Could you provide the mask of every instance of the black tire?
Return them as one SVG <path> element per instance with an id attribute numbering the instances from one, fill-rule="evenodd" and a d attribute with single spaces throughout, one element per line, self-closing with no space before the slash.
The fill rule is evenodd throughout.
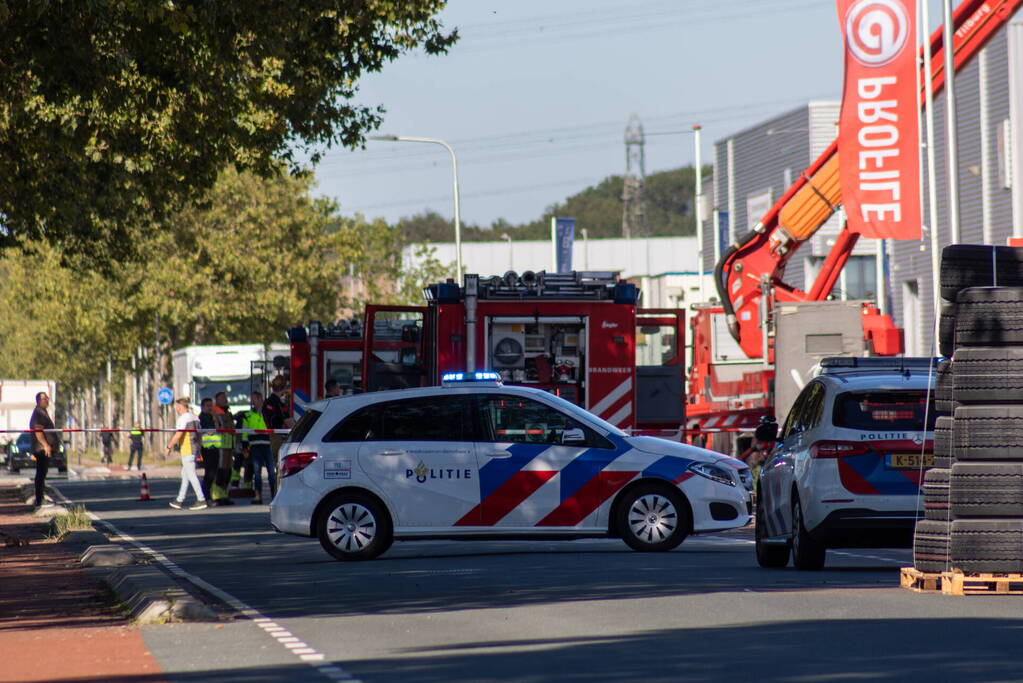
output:
<path id="1" fill-rule="evenodd" d="M 964 347 L 1023 346 L 1023 288 L 1013 287 L 974 287 L 960 292 L 957 298 L 955 321 L 955 348 Z"/>
<path id="2" fill-rule="evenodd" d="M 959 291 L 971 287 L 1000 285 L 1007 286 L 1023 286 L 1023 249 L 999 246 L 995 247 L 982 245 L 950 245 L 943 249 L 941 257 L 941 297 L 949 301 L 955 301 Z"/>
<path id="3" fill-rule="evenodd" d="M 936 414 L 940 416 L 949 416 L 954 412 L 952 364 L 950 360 L 946 359 L 939 362 L 935 369 L 934 396 Z"/>
<path id="4" fill-rule="evenodd" d="M 1016 573 L 1023 572 L 1023 519 L 1003 520 L 956 520 L 952 525 L 950 540 L 951 563 L 953 568 L 966 572 L 985 572 Z"/>
<path id="5" fill-rule="evenodd" d="M 317 534 L 321 544 L 328 554 L 339 560 L 352 561 L 370 560 L 385 552 L 393 543 L 393 525 L 387 510 L 375 499 L 362 493 L 342 491 L 333 495 L 327 502 L 317 520 Z"/>
<path id="6" fill-rule="evenodd" d="M 826 549 L 823 545 L 811 537 L 804 525 L 800 501 L 795 497 L 793 504 L 792 518 L 793 522 L 793 531 L 791 552 L 794 567 L 799 570 L 815 571 L 823 569 L 826 558 Z"/>
<path id="7" fill-rule="evenodd" d="M 939 355 L 947 358 L 951 357 L 955 349 L 956 304 L 951 302 L 943 301 L 940 307 L 938 346 Z"/>
<path id="8" fill-rule="evenodd" d="M 914 537 L 914 567 L 920 571 L 930 573 L 944 572 L 949 568 L 949 540 L 951 523 L 946 521 L 928 520 L 919 520 L 916 525 Z"/>
<path id="9" fill-rule="evenodd" d="M 951 467 L 952 461 L 952 441 L 953 417 L 942 416 L 937 418 L 935 425 L 933 447 L 934 445 L 934 467 L 947 469 Z"/>
<path id="10" fill-rule="evenodd" d="M 952 397 L 957 404 L 988 404 L 1023 403 L 1023 348 L 1007 347 L 1009 348 L 961 348 L 956 351 L 953 363 L 953 388 Z"/>
<path id="11" fill-rule="evenodd" d="M 688 505 L 680 492 L 665 485 L 651 484 L 640 484 L 624 494 L 616 509 L 616 527 L 625 543 L 632 549 L 643 552 L 661 552 L 671 550 L 683 542 L 691 529 Z"/>
<path id="12" fill-rule="evenodd" d="M 993 463 L 966 462 L 956 464 L 951 470 L 950 491 L 951 511 L 954 518 L 1023 517 L 1023 463 Z"/>
<path id="13" fill-rule="evenodd" d="M 769 544 L 763 542 L 766 528 L 765 515 L 758 495 L 758 501 L 756 513 L 755 534 L 755 548 L 758 565 L 763 568 L 784 568 L 788 563 L 790 555 L 790 544 Z"/>
<path id="14" fill-rule="evenodd" d="M 955 412 L 952 434 L 952 455 L 955 462 L 982 460 L 989 461 L 1008 461 L 1023 460 L 1023 405 L 1007 405 L 1005 406 L 958 406 Z"/>
<path id="15" fill-rule="evenodd" d="M 929 520 L 948 521 L 950 517 L 949 502 L 949 486 L 950 470 L 945 468 L 932 468 L 924 473 L 924 482 L 922 487 L 924 503 L 925 518 Z"/>

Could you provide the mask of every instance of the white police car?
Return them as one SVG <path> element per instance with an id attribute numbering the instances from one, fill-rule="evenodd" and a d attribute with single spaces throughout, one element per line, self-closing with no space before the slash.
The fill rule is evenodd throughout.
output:
<path id="1" fill-rule="evenodd" d="M 639 551 L 663 551 L 676 547 L 688 534 L 742 527 L 750 520 L 749 471 L 742 462 L 700 448 L 649 437 L 633 437 L 569 402 L 537 389 L 501 386 L 495 373 L 445 375 L 445 387 L 373 392 L 311 403 L 281 450 L 279 491 L 271 504 L 271 523 L 277 531 L 318 538 L 328 554 L 343 560 L 370 559 L 385 551 L 394 539 L 515 537 L 520 538 L 572 538 L 612 535 Z"/>
<path id="2" fill-rule="evenodd" d="M 761 426 L 757 431 L 758 439 L 778 442 L 764 464 L 757 481 L 756 552 L 758 563 L 764 567 L 785 567 L 791 553 L 794 566 L 799 569 L 822 569 L 827 548 L 856 547 L 910 547 L 918 514 L 918 493 L 925 469 L 933 464 L 934 407 L 928 406 L 929 372 L 934 364 L 929 358 L 825 358 L 821 363 L 821 373 L 804 387 L 792 407 L 778 435 L 776 425 Z"/>

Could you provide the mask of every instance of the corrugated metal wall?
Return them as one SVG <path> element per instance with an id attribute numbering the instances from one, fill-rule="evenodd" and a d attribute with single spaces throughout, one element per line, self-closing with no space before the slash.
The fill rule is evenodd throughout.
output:
<path id="1" fill-rule="evenodd" d="M 1004 30 L 999 32 L 983 50 L 983 70 L 978 57 L 957 74 L 955 80 L 959 139 L 960 233 L 962 243 L 982 244 L 986 233 L 993 244 L 1003 244 L 1012 233 L 1012 190 L 1004 188 L 999 178 L 999 158 L 1005 159 L 999 129 L 1010 115 L 1012 92 L 1023 96 L 1023 88 L 1010 83 L 1007 36 Z M 930 235 L 925 229 L 922 241 L 898 241 L 892 243 L 890 283 L 895 321 L 906 329 L 907 340 L 918 339 L 918 348 L 925 354 L 935 350 L 933 339 L 934 315 L 934 284 L 932 280 Z M 937 204 L 937 222 L 939 249 L 951 243 L 948 215 L 945 96 L 943 92 L 934 101 Z M 920 318 L 916 323 L 905 315 L 903 299 L 907 283 L 917 283 L 921 305 Z M 934 225 L 925 202 L 924 226 Z M 986 117 L 981 119 L 981 96 L 985 98 Z M 988 204 L 985 224 L 984 197 L 986 191 Z M 982 139 L 987 152 L 982 154 Z"/>

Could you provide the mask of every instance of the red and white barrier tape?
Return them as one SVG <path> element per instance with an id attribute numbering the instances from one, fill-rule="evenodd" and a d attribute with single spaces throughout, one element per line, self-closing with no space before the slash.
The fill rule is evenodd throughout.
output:
<path id="1" fill-rule="evenodd" d="M 51 432 L 58 433 L 129 433 L 133 432 L 156 433 L 165 433 L 184 432 L 204 434 L 288 434 L 290 429 L 187 429 L 141 428 L 137 429 L 123 428 L 56 428 L 42 430 L 24 429 L 18 430 L 12 429 L 0 430 L 0 433 L 25 433 L 29 432 L 36 433 L 47 433 Z"/>

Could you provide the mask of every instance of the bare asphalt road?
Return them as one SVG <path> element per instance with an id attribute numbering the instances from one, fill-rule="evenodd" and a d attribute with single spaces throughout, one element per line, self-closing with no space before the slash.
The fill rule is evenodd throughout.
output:
<path id="1" fill-rule="evenodd" d="M 145 640 L 172 681 L 364 680 L 371 683 L 397 681 L 703 681 L 707 680 L 822 681 L 1023 681 L 1023 597 L 958 597 L 913 593 L 898 588 L 898 567 L 910 564 L 909 550 L 831 551 L 825 571 L 762 570 L 754 562 L 751 529 L 691 538 L 672 553 L 637 554 L 615 539 L 556 542 L 400 542 L 377 561 L 345 564 L 329 559 L 315 540 L 279 535 L 268 528 L 268 508 L 242 504 L 199 512 L 175 511 L 166 505 L 177 490 L 177 480 L 151 480 L 154 501 L 139 502 L 136 481 L 55 481 L 59 490 L 156 554 L 156 561 L 197 580 L 210 597 L 218 595 L 221 624 L 180 624 L 144 627 Z"/>

